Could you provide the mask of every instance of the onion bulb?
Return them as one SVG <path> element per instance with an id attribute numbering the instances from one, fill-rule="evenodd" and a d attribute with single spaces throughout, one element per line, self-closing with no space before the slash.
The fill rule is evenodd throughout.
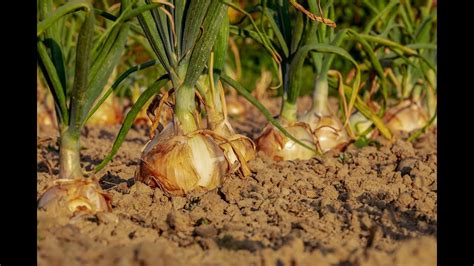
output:
<path id="1" fill-rule="evenodd" d="M 118 103 L 117 98 L 112 94 L 102 103 L 96 111 L 87 121 L 87 125 L 100 125 L 104 126 L 109 125 L 115 125 L 120 123 L 123 117 L 122 109 Z M 108 88 L 112 87 L 117 76 L 118 71 L 116 66 L 113 70 L 104 88 Z M 104 90 L 101 95 L 102 96 L 107 92 Z"/>
<path id="2" fill-rule="evenodd" d="M 115 125 L 120 123 L 122 119 L 122 110 L 119 105 L 116 98 L 110 95 L 96 111 L 87 121 L 87 125 L 99 125 L 103 126 L 110 125 Z"/>
<path id="3" fill-rule="evenodd" d="M 258 151 L 261 151 L 275 161 L 290 160 L 300 159 L 301 160 L 306 160 L 312 158 L 315 154 L 314 152 L 288 138 L 278 129 L 269 123 L 264 129 L 261 135 L 257 138 L 256 142 Z M 314 137 L 308 127 L 303 123 L 295 123 L 290 125 L 283 125 L 288 132 L 297 139 L 306 144 L 316 150 L 314 143 Z"/>
<path id="4" fill-rule="evenodd" d="M 318 149 L 324 153 L 330 150 L 340 150 L 348 144 L 350 139 L 339 118 L 333 115 L 328 112 L 319 116 L 316 112 L 309 112 L 299 120 L 307 124 L 308 124 L 315 137 Z"/>
<path id="5" fill-rule="evenodd" d="M 54 208 L 58 210 L 66 210 L 71 214 L 75 215 L 81 213 L 94 214 L 98 212 L 104 212 L 111 211 L 111 197 L 101 189 L 98 183 L 89 179 L 59 179 L 54 181 L 54 185 L 48 189 L 46 191 L 41 197 L 38 203 L 38 208 Z"/>
<path id="6" fill-rule="evenodd" d="M 386 112 L 385 117 L 387 127 L 394 133 L 405 132 L 410 132 L 421 128 L 428 123 L 428 118 L 424 110 L 416 103 L 410 100 L 404 100 L 395 106 L 391 108 Z"/>
<path id="7" fill-rule="evenodd" d="M 216 188 L 220 185 L 223 178 L 228 172 L 229 166 L 226 160 L 224 153 L 216 142 L 209 136 L 202 134 L 198 131 L 185 135 L 179 132 L 174 124 L 169 124 L 161 133 L 156 135 L 148 144 L 143 151 L 139 168 L 136 175 L 136 180 L 143 182 L 153 188 L 159 187 L 166 193 L 173 196 L 182 196 L 195 189 L 200 188 L 207 190 L 211 190 Z"/>

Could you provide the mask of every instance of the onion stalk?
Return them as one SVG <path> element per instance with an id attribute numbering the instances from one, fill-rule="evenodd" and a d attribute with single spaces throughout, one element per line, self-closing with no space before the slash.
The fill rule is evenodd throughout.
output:
<path id="1" fill-rule="evenodd" d="M 280 21 L 280 24 L 274 24 L 273 30 L 278 31 L 280 50 L 282 54 L 282 73 L 284 94 L 282 98 L 282 106 L 279 117 L 280 121 L 285 128 L 297 135 L 300 140 L 308 143 L 317 150 L 323 153 L 333 149 L 342 149 L 350 140 L 342 123 L 336 116 L 332 114 L 328 106 L 328 82 L 327 78 L 330 66 L 335 55 L 339 55 L 349 60 L 356 66 L 357 74 L 353 87 L 357 88 L 360 81 L 360 73 L 357 64 L 346 51 L 338 47 L 343 39 L 345 31 L 340 31 L 335 37 L 332 28 L 328 30 L 327 28 L 336 26 L 330 19 L 324 19 L 328 16 L 327 12 L 317 19 L 309 15 L 316 12 L 317 4 L 310 2 L 309 7 L 310 11 L 304 10 L 303 6 L 297 4 L 298 11 L 295 25 L 290 31 L 289 24 L 289 14 L 287 4 L 277 5 L 276 11 L 269 11 L 268 20 Z M 284 137 L 273 126 L 267 126 L 257 140 L 258 149 L 277 160 L 309 159 L 318 153 L 310 150 L 303 151 L 304 147 L 296 148 L 295 143 Z M 304 115 L 298 118 L 296 101 L 299 95 L 301 84 L 301 74 L 304 61 L 307 55 L 311 55 L 316 71 L 316 76 L 312 108 Z M 317 21 L 322 22 L 320 29 L 316 32 Z M 326 6 L 326 10 L 333 4 L 330 0 Z M 354 104 L 354 99 L 351 99 L 351 109 Z M 306 15 L 312 20 L 304 20 Z"/>
<path id="2" fill-rule="evenodd" d="M 81 131 L 94 111 L 93 106 L 98 98 L 117 64 L 124 49 L 128 34 L 129 26 L 129 20 L 142 11 L 133 8 L 128 1 L 122 1 L 120 13 L 113 25 L 109 28 L 98 38 L 94 38 L 96 33 L 94 8 L 86 1 L 74 1 L 66 3 L 53 11 L 53 7 L 44 0 L 38 7 L 41 22 L 38 23 L 38 40 L 37 44 L 40 68 L 54 97 L 56 116 L 58 122 L 60 138 L 59 171 L 59 177 L 41 196 L 38 203 L 38 208 L 52 208 L 56 206 L 70 214 L 75 215 L 79 213 L 95 213 L 101 211 L 110 211 L 110 197 L 103 191 L 95 178 L 85 178 L 80 165 L 80 137 Z M 85 12 L 85 18 L 77 38 L 77 44 L 73 43 L 70 38 L 61 39 L 60 30 L 57 24 L 59 19 L 73 12 Z M 75 70 L 72 88 L 68 88 L 70 78 L 65 70 L 62 44 L 66 50 L 76 46 Z"/>
<path id="3" fill-rule="evenodd" d="M 151 46 L 156 48 L 157 57 L 171 79 L 172 89 L 162 95 L 160 102 L 156 107 L 157 112 L 153 125 L 159 124 L 161 106 L 167 102 L 173 106 L 173 120 L 160 131 L 150 138 L 141 155 L 141 162 L 135 178 L 153 187 L 159 187 L 169 195 L 185 195 L 191 191 L 198 190 L 206 191 L 214 189 L 219 186 L 230 172 L 240 169 L 243 175 L 250 175 L 246 162 L 253 157 L 254 152 L 253 141 L 235 133 L 227 119 L 222 86 L 219 82 L 219 76 L 223 69 L 225 61 L 225 52 L 227 48 L 228 29 L 227 6 L 219 1 L 171 1 L 175 9 L 167 8 L 152 11 L 139 16 L 140 23 Z M 198 108 L 202 104 L 206 110 L 205 122 L 198 113 Z M 171 17 L 165 15 L 166 11 L 175 13 Z M 201 74 L 207 66 L 208 74 Z M 177 42 L 172 45 L 173 39 Z M 174 23 L 170 23 L 171 18 Z"/>

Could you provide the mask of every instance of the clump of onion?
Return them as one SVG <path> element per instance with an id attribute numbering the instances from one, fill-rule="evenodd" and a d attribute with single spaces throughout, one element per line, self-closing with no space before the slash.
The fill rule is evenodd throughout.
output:
<path id="1" fill-rule="evenodd" d="M 51 209 L 64 211 L 64 210 L 75 216 L 83 214 L 95 214 L 99 212 L 106 212 L 111 211 L 111 196 L 104 192 L 96 181 L 89 179 L 59 179 L 54 181 L 53 186 L 46 190 L 38 201 L 38 208 Z"/>
<path id="2" fill-rule="evenodd" d="M 229 165 L 222 150 L 216 142 L 210 137 L 197 131 L 185 134 L 180 130 L 176 123 L 171 123 L 159 134 L 156 135 L 147 145 L 143 151 L 141 158 L 140 166 L 135 178 L 140 181 L 154 188 L 159 186 L 166 194 L 174 196 L 181 196 L 186 194 L 191 191 L 199 188 L 205 191 L 214 189 L 218 187 L 229 169 Z"/>
<path id="3" fill-rule="evenodd" d="M 394 133 L 405 132 L 411 132 L 415 130 L 419 129 L 423 127 L 427 124 L 429 119 L 423 108 L 417 103 L 411 100 L 403 100 L 398 104 L 388 110 L 385 115 L 385 119 L 387 127 Z"/>

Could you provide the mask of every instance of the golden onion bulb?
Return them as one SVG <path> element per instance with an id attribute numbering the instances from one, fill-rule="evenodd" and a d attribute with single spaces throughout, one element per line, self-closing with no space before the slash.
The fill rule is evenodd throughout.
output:
<path id="1" fill-rule="evenodd" d="M 386 113 L 385 118 L 387 127 L 394 133 L 403 132 L 410 132 L 421 128 L 427 124 L 429 120 L 423 108 L 414 102 L 409 100 L 404 100 L 395 106 L 389 109 Z"/>
<path id="2" fill-rule="evenodd" d="M 120 123 L 122 119 L 122 111 L 120 107 L 116 100 L 113 96 L 109 96 L 103 103 L 96 111 L 87 121 L 87 125 L 115 125 Z"/>
<path id="3" fill-rule="evenodd" d="M 299 160 L 306 160 L 312 158 L 315 154 L 314 152 L 288 138 L 279 130 L 269 123 L 264 129 L 261 135 L 256 139 L 257 150 L 262 152 L 271 158 L 276 161 L 301 159 Z M 301 123 L 297 123 L 289 126 L 284 126 L 289 133 L 297 139 L 306 144 L 316 150 L 314 143 L 314 138 L 308 127 Z"/>
<path id="4" fill-rule="evenodd" d="M 324 115 L 319 115 L 314 112 L 312 112 L 305 115 L 300 121 L 307 123 L 310 127 L 315 137 L 318 148 L 324 153 L 330 150 L 340 150 L 348 144 L 350 139 L 347 133 L 340 120 L 335 116 L 330 114 Z"/>
<path id="5" fill-rule="evenodd" d="M 39 200 L 38 204 L 38 208 L 54 208 L 59 210 L 63 210 L 65 209 L 72 214 L 81 213 L 85 213 L 94 214 L 98 212 L 104 212 L 111 211 L 111 197 L 101 189 L 98 183 L 89 179 L 59 179 L 54 181 L 54 185 L 48 189 L 43 194 Z"/>
<path id="6" fill-rule="evenodd" d="M 140 181 L 154 188 L 159 187 L 165 192 L 170 195 L 181 196 L 195 189 L 200 188 L 207 190 L 211 190 L 217 188 L 228 171 L 229 166 L 226 160 L 223 152 L 219 146 L 212 138 L 198 133 L 186 135 L 174 134 L 174 129 L 169 126 L 161 134 L 157 134 L 154 139 L 149 142 L 142 154 L 140 166 L 135 178 Z"/>

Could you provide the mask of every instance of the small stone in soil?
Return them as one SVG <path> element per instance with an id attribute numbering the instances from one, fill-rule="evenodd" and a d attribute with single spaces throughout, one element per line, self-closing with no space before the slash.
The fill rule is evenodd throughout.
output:
<path id="1" fill-rule="evenodd" d="M 209 225 L 203 224 L 194 229 L 195 234 L 204 238 L 209 238 L 213 237 L 217 235 L 217 230 L 213 225 Z"/>
<path id="2" fill-rule="evenodd" d="M 407 158 L 400 160 L 400 162 L 399 162 L 396 170 L 400 172 L 403 175 L 409 174 L 410 172 L 414 167 L 417 161 L 415 158 Z"/>

